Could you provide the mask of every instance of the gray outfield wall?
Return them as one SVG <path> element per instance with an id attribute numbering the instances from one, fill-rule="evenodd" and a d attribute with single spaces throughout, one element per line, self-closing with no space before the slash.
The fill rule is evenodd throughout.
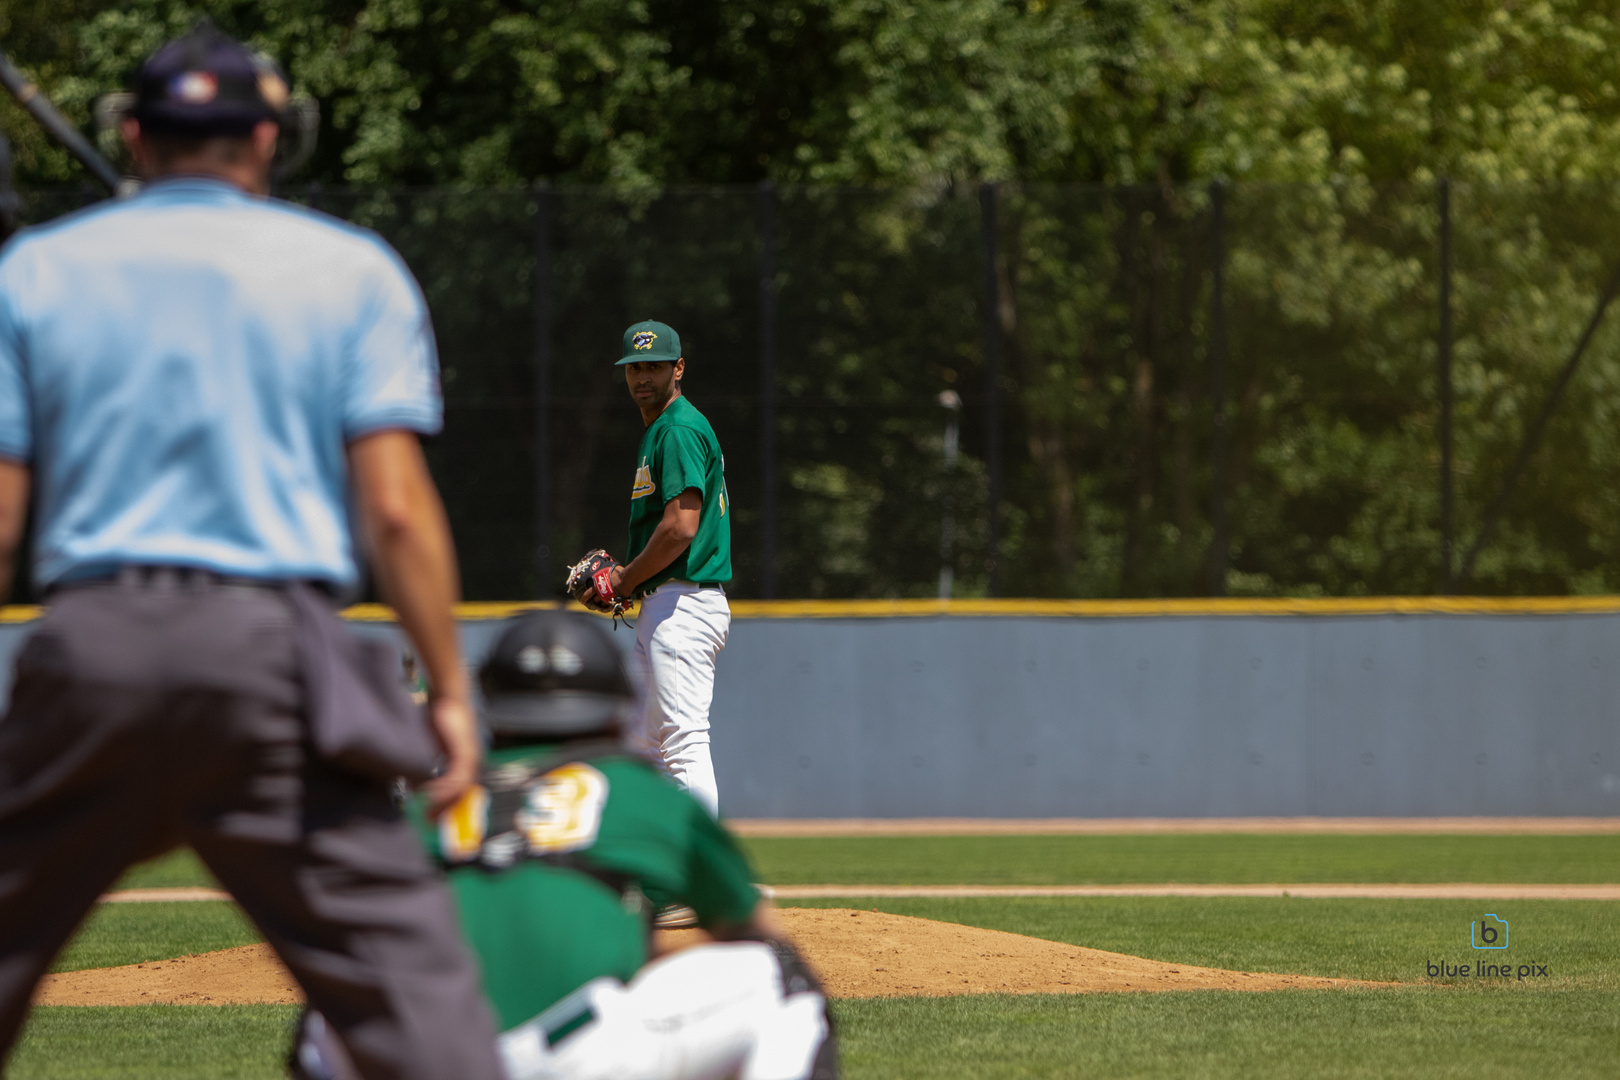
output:
<path id="1" fill-rule="evenodd" d="M 878 618 L 737 618 L 719 664 L 713 713 L 714 751 L 724 811 L 731 817 L 1020 817 L 1386 815 L 1620 815 L 1620 614 L 1383 615 L 949 616 Z M 499 622 L 463 622 L 468 656 L 481 656 Z M 26 625 L 0 626 L 4 678 Z M 394 633 L 388 624 L 359 624 L 366 633 Z M 616 637 L 628 650 L 634 635 L 621 628 Z"/>
<path id="2" fill-rule="evenodd" d="M 1057 617 L 962 616 L 877 619 L 739 619 L 721 659 L 713 714 L 714 750 L 724 811 L 738 817 L 1068 816 L 1615 815 L 1620 803 L 1620 615 L 1480 615 Z"/>

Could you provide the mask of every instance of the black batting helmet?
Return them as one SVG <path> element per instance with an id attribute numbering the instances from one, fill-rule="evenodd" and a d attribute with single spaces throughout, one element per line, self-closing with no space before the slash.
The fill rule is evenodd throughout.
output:
<path id="1" fill-rule="evenodd" d="M 599 619 L 581 612 L 542 609 L 510 619 L 479 670 L 486 724 L 496 736 L 527 737 L 542 741 L 617 732 L 634 693 L 620 652 Z"/>

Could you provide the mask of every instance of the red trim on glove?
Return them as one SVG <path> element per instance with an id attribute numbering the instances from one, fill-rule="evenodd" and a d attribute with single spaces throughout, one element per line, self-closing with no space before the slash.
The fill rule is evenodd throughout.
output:
<path id="1" fill-rule="evenodd" d="M 614 567 L 610 565 L 597 570 L 592 576 L 592 586 L 598 599 L 607 602 L 611 602 L 617 599 L 621 599 L 614 589 L 611 582 L 611 574 Z"/>

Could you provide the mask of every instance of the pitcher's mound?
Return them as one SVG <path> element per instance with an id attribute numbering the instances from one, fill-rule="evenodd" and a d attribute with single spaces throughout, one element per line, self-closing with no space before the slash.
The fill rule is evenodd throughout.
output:
<path id="1" fill-rule="evenodd" d="M 1008 993 L 1017 994 L 1160 991 L 1200 989 L 1261 990 L 1340 987 L 1371 984 L 1302 975 L 1237 972 L 1157 961 L 1003 932 L 877 912 L 842 909 L 783 909 L 777 913 L 824 981 L 830 996 L 848 998 Z"/>
<path id="2" fill-rule="evenodd" d="M 296 1003 L 303 1001 L 301 991 L 268 944 L 256 944 L 167 960 L 47 975 L 35 992 L 34 1003 L 38 1005 L 241 1004 Z"/>
<path id="3" fill-rule="evenodd" d="M 1169 963 L 944 922 L 868 911 L 788 908 L 776 914 L 822 978 L 831 997 L 849 998 L 1007 993 L 1018 994 L 1165 991 L 1201 989 L 1266 990 L 1380 985 L 1311 976 L 1230 971 Z M 142 964 L 48 975 L 35 995 L 36 1005 L 226 1004 L 291 1003 L 303 1000 L 295 983 L 268 946 L 261 944 Z M 683 931 L 659 936 L 663 951 L 706 940 L 700 931 Z"/>

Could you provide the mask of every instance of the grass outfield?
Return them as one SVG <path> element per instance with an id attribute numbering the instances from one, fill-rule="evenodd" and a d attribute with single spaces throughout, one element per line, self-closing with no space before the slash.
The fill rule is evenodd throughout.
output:
<path id="1" fill-rule="evenodd" d="M 1346 1078 L 1611 1078 L 1614 1047 L 1620 1040 L 1620 1018 L 1607 991 L 1555 991 L 1525 996 L 1494 990 L 1407 990 L 1392 991 L 1300 991 L 1260 994 L 1207 991 L 1176 994 L 1042 996 L 835 1001 L 848 1080 L 910 1080 L 921 1077 L 1021 1080 L 1056 1078 L 1204 1077 L 1213 1080 L 1290 1080 L 1300 1076 Z M 37 1010 L 8 1074 L 14 1080 L 77 1080 L 118 1077 L 127 1080 L 272 1080 L 279 1077 L 295 1006 L 148 1006 L 133 1008 L 51 1008 Z"/>
<path id="2" fill-rule="evenodd" d="M 1074 1077 L 1486 1077 L 1611 1077 L 1620 1016 L 1613 1006 L 1620 978 L 1620 902 L 1137 897 L 804 900 L 798 906 L 855 906 L 992 928 L 1160 959 L 1211 966 L 1408 982 L 1425 979 L 1427 962 L 1472 960 L 1467 924 L 1488 910 L 1510 920 L 1513 941 L 1501 958 L 1547 965 L 1549 977 L 1522 980 L 1460 979 L 1381 990 L 892 999 L 836 1002 L 849 1080 Z M 1620 837 L 1256 836 L 755 839 L 748 844 L 766 878 L 786 883 L 1039 884 L 1146 882 L 1437 881 L 1620 882 Z M 149 1006 L 125 1009 L 47 1007 L 36 1011 L 8 1075 L 15 1078 L 279 1077 L 293 1010 L 285 1006 L 195 1007 Z M 230 904 L 161 903 L 101 906 L 57 964 L 58 970 L 147 960 L 246 943 L 256 935 Z M 207 874 L 187 852 L 132 870 L 125 886 L 206 885 Z"/>
<path id="3" fill-rule="evenodd" d="M 57 972 L 140 963 L 255 943 L 263 939 L 234 903 L 219 901 L 202 902 L 107 904 L 97 906 L 65 950 L 59 954 L 51 969 Z"/>
<path id="4" fill-rule="evenodd" d="M 115 889 L 197 886 L 216 886 L 217 882 L 189 848 L 180 848 L 168 854 L 130 868 L 116 885 Z"/>
<path id="5" fill-rule="evenodd" d="M 11 1080 L 269 1080 L 286 1080 L 283 1067 L 298 1007 L 286 1005 L 242 1006 L 179 1006 L 153 1005 L 130 1007 L 48 1007 L 35 1009 L 5 1075 Z"/>
<path id="6" fill-rule="evenodd" d="M 1298 991 L 1258 994 L 1212 991 L 1186 993 L 874 1000 L 837 1002 L 847 1076 L 854 1080 L 909 1080 L 920 1077 L 1014 1080 L 1038 1078 L 1207 1078 L 1211 1080 L 1292 1080 L 1310 1078 L 1535 1080 L 1613 1077 L 1620 1017 L 1608 992 L 1566 991 L 1526 996 L 1496 991 Z"/>
<path id="7" fill-rule="evenodd" d="M 1121 836 L 1038 836 L 754 838 L 744 842 L 763 880 L 776 884 L 1006 884 L 1039 885 L 1154 883 L 1428 883 L 1433 882 L 1620 883 L 1620 835 L 1363 835 L 1158 834 Z"/>
<path id="8" fill-rule="evenodd" d="M 779 884 L 1011 884 L 1034 885 L 1156 883 L 1428 883 L 1433 882 L 1620 883 L 1620 835 L 1387 835 L 1156 834 L 1121 836 L 1042 836 L 755 838 L 742 841 L 763 881 Z M 119 885 L 125 887 L 213 885 L 212 879 L 190 851 L 181 851 L 132 869 Z"/>

